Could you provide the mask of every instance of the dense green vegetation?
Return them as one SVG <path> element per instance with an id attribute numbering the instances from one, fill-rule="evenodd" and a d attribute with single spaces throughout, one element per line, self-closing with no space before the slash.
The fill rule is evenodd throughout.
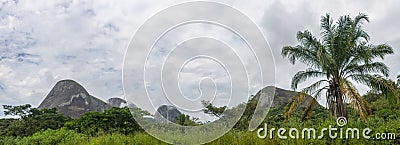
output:
<path id="1" fill-rule="evenodd" d="M 27 104 L 26 105 L 16 106 L 11 106 L 5 105 L 3 106 L 5 110 L 5 114 L 17 115 L 21 118 L 17 120 L 15 119 L 1 119 L 1 128 L 5 129 L 1 131 L 2 135 L 15 136 L 28 136 L 33 134 L 36 132 L 46 129 L 58 129 L 64 126 L 65 122 L 71 119 L 66 117 L 59 113 L 58 113 L 56 109 L 44 109 L 40 110 L 35 108 L 31 108 L 31 105 Z"/>
<path id="2" fill-rule="evenodd" d="M 87 135 L 94 136 L 103 133 L 115 133 L 128 134 L 143 130 L 140 127 L 136 122 L 132 116 L 128 108 L 112 108 L 103 112 L 90 112 L 86 113 L 79 118 L 65 123 L 65 127 L 68 129 L 73 130 L 79 133 L 89 134 Z"/>
<path id="3" fill-rule="evenodd" d="M 80 144 L 84 145 L 99 144 L 165 144 L 149 135 L 140 129 L 137 125 L 134 120 L 130 120 L 126 115 L 131 116 L 126 108 L 114 108 L 104 112 L 90 112 L 77 119 L 69 119 L 64 125 L 64 127 L 39 130 L 28 136 L 1 135 L 0 140 L 0 144 Z M 352 139 L 331 139 L 327 137 L 320 139 L 279 139 L 275 134 L 273 139 L 267 138 L 263 139 L 257 138 L 257 132 L 251 132 L 247 131 L 248 123 L 248 114 L 252 114 L 252 109 L 257 104 L 251 104 L 252 100 L 250 100 L 246 107 L 245 113 L 242 118 L 233 129 L 223 136 L 208 144 L 347 144 L 396 144 L 400 143 L 399 139 L 394 140 Z M 373 110 L 373 115 L 369 116 L 365 121 L 361 121 L 358 116 L 357 112 L 350 107 L 348 107 L 349 118 L 348 123 L 344 128 L 351 127 L 364 128 L 368 127 L 373 130 L 370 134 L 381 133 L 396 133 L 396 137 L 400 136 L 400 111 L 397 105 L 389 103 L 385 96 L 381 94 L 375 94 L 371 92 L 364 96 L 370 103 Z M 267 123 L 268 128 L 276 128 L 281 127 L 289 129 L 290 127 L 301 128 L 315 127 L 318 130 L 330 125 L 337 126 L 335 117 L 330 115 L 328 110 L 320 106 L 313 110 L 310 120 L 302 121 L 302 106 L 292 113 L 292 117 L 286 122 L 283 116 L 285 105 L 281 105 L 271 109 L 264 123 Z M 1 125 L 8 121 L 17 122 L 24 119 L 1 119 Z M 188 115 L 183 115 L 176 120 L 182 119 L 190 120 Z M 40 118 L 31 118 L 33 119 L 40 120 Z M 195 125 L 193 124 L 183 124 L 186 125 Z"/>

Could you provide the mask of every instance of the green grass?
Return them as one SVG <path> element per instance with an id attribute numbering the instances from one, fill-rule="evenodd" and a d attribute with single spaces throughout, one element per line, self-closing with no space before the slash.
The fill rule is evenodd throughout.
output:
<path id="1" fill-rule="evenodd" d="M 369 118 L 366 123 L 358 120 L 350 120 L 346 127 L 352 127 L 363 128 L 368 127 L 372 129 L 373 133 L 391 132 L 396 133 L 397 140 L 377 140 L 355 139 L 332 139 L 325 137 L 322 139 L 279 139 L 275 135 L 273 139 L 262 139 L 258 138 L 256 132 L 252 132 L 241 130 L 232 130 L 220 138 L 209 143 L 211 145 L 223 145 L 262 144 L 306 144 L 304 145 L 313 144 L 400 144 L 400 120 L 396 119 L 390 120 L 385 120 L 378 118 Z M 0 145 L 34 145 L 38 144 L 43 145 L 52 145 L 56 144 L 65 145 L 137 145 L 150 144 L 155 145 L 162 144 L 166 144 L 159 140 L 144 132 L 139 132 L 126 135 L 117 133 L 113 134 L 103 134 L 93 137 L 63 128 L 56 130 L 47 130 L 38 132 L 31 136 L 25 137 L 5 137 L 7 136 L 0 137 Z M 282 127 L 287 129 L 291 127 L 296 127 L 300 129 L 306 127 L 314 127 L 318 129 L 332 125 L 336 125 L 336 122 L 332 120 L 327 119 L 315 125 L 315 122 L 307 122 L 301 123 L 294 120 L 282 124 Z"/>

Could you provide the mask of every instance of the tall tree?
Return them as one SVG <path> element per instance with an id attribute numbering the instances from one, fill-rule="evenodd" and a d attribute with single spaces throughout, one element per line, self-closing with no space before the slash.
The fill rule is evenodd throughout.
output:
<path id="1" fill-rule="evenodd" d="M 289 58 L 290 62 L 294 64 L 299 61 L 309 66 L 306 70 L 298 72 L 292 79 L 291 88 L 296 90 L 299 84 L 313 78 L 318 80 L 309 86 L 302 89 L 300 93 L 294 96 L 286 108 L 284 117 L 288 118 L 290 114 L 304 99 L 307 93 L 314 97 L 306 107 L 303 117 L 304 120 L 309 116 L 316 105 L 318 99 L 325 93 L 327 105 L 332 115 L 338 117 L 342 116 L 347 118 L 347 113 L 346 104 L 349 103 L 358 113 L 363 121 L 371 112 L 370 105 L 361 97 L 353 83 L 360 83 L 373 88 L 379 83 L 379 78 L 389 76 L 389 69 L 384 63 L 378 60 L 383 60 L 385 55 L 394 53 L 392 49 L 389 45 L 383 44 L 375 45 L 369 44 L 370 36 L 363 28 L 363 22 L 370 22 L 367 15 L 361 13 L 353 19 L 349 15 L 341 16 L 335 24 L 329 14 L 321 17 L 321 38 L 317 39 L 311 32 L 307 30 L 297 32 L 297 38 L 300 44 L 296 46 L 285 46 L 282 50 L 282 55 Z"/>
<path id="2" fill-rule="evenodd" d="M 5 135 L 16 136 L 28 136 L 34 134 L 34 133 L 42 130 L 51 129 L 58 129 L 64 126 L 64 123 L 68 121 L 70 118 L 63 116 L 63 114 L 57 112 L 56 108 L 50 109 L 41 109 L 41 110 L 34 108 L 30 108 L 29 104 L 25 105 L 19 106 L 11 106 L 11 108 L 17 108 L 15 109 L 11 109 L 13 113 L 10 114 L 16 115 L 20 114 L 21 118 L 19 120 L 15 121 L 14 121 L 8 126 L 7 127 L 5 131 Z M 21 111 L 21 109 L 24 110 L 29 110 L 27 111 Z"/>
<path id="3" fill-rule="evenodd" d="M 220 107 L 213 106 L 211 102 L 210 104 L 210 101 L 206 101 L 204 100 L 203 99 L 202 104 L 205 108 L 203 110 L 204 113 L 209 114 L 218 118 L 221 118 L 226 108 L 226 106 Z"/>
<path id="4" fill-rule="evenodd" d="M 31 114 L 31 106 L 30 104 L 26 104 L 24 105 L 15 106 L 9 105 L 3 105 L 4 113 L 6 116 L 9 115 L 14 116 L 18 116 L 22 118 L 24 118 L 30 114 Z"/>
<path id="5" fill-rule="evenodd" d="M 182 114 L 177 117 L 176 118 L 174 122 L 181 125 L 186 126 L 195 126 L 200 124 L 196 123 L 197 120 L 198 122 L 198 118 L 192 118 L 192 120 L 190 116 L 185 114 Z"/>
<path id="6" fill-rule="evenodd" d="M 88 112 L 81 116 L 81 117 L 65 123 L 65 127 L 69 129 L 77 131 L 79 133 L 85 133 L 92 136 L 100 135 L 102 133 L 120 133 L 127 134 L 132 133 L 136 131 L 142 131 L 139 125 L 135 120 L 130 111 L 128 107 L 120 108 L 114 107 L 110 109 L 103 112 Z"/>

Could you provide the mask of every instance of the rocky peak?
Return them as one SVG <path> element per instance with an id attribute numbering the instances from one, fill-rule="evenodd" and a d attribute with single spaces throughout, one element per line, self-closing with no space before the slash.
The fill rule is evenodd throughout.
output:
<path id="1" fill-rule="evenodd" d="M 155 120 L 161 122 L 166 122 L 171 121 L 171 122 L 175 121 L 176 118 L 182 114 L 176 107 L 169 105 L 161 105 L 157 110 L 155 114 Z"/>
<path id="2" fill-rule="evenodd" d="M 274 86 L 267 86 L 256 93 L 252 99 L 252 101 L 258 101 L 259 98 L 261 93 L 269 93 L 274 91 L 274 99 L 271 107 L 274 107 L 287 104 L 292 97 L 298 93 L 298 92 L 287 90 L 282 89 Z M 312 97 L 308 95 L 305 99 L 305 101 L 304 102 L 299 105 L 301 106 L 306 106 L 307 102 L 309 102 L 312 98 Z"/>
<path id="3" fill-rule="evenodd" d="M 74 118 L 76 118 L 85 113 L 91 111 L 103 111 L 107 109 L 111 108 L 111 106 L 99 99 L 90 95 L 83 86 L 76 82 L 72 80 L 63 80 L 56 83 L 56 84 L 43 101 L 39 106 L 38 109 L 47 108 L 56 108 L 60 112 L 67 116 Z"/>

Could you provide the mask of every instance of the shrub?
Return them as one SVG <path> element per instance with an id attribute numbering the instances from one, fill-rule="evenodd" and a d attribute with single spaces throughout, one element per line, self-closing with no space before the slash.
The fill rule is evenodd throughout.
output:
<path id="1" fill-rule="evenodd" d="M 102 133 L 108 133 L 106 134 L 117 133 L 128 134 L 133 133 L 137 131 L 141 131 L 142 130 L 133 117 L 128 108 L 113 108 L 102 112 L 89 112 L 85 114 L 79 118 L 66 123 L 65 122 L 65 127 L 69 129 L 74 130 L 79 133 L 84 133 L 91 136 L 95 136 L 102 135 Z"/>
<path id="2" fill-rule="evenodd" d="M 31 145 L 29 144 L 35 145 L 39 144 L 44 145 L 65 144 L 81 144 L 89 138 L 86 135 L 77 133 L 76 132 L 71 130 L 63 129 L 55 130 L 49 129 L 44 131 L 38 132 L 36 133 L 31 136 L 23 138 L 18 142 L 18 144 Z"/>

